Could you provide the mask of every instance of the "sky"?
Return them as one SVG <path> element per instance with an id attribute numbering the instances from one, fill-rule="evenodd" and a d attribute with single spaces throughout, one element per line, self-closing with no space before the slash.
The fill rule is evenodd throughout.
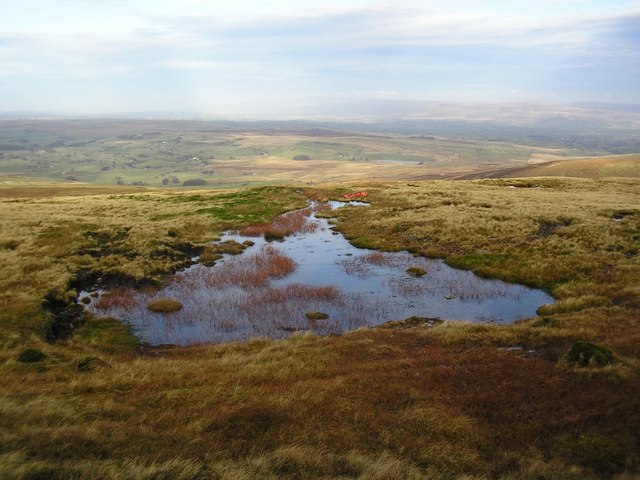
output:
<path id="1" fill-rule="evenodd" d="M 417 1 L 343 0 L 339 1 L 253 0 L 1 0 L 0 31 L 0 112 L 40 112 L 96 115 L 143 112 L 168 112 L 200 116 L 259 116 L 340 112 L 347 114 L 365 104 L 391 105 L 396 102 L 551 103 L 598 102 L 640 105 L 640 0 L 447 0 Z"/>

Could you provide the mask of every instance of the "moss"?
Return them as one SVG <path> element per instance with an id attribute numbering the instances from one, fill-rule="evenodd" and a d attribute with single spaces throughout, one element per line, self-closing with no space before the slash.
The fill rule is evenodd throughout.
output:
<path id="1" fill-rule="evenodd" d="M 42 361 L 48 356 L 39 350 L 30 348 L 24 350 L 17 356 L 16 361 L 23 363 L 36 363 Z"/>
<path id="2" fill-rule="evenodd" d="M 132 333 L 131 327 L 114 318 L 105 317 L 103 318 L 90 320 L 79 330 L 78 335 L 81 339 L 97 348 L 98 350 L 109 353 L 122 353 L 134 350 L 139 347 L 140 341 Z"/>
<path id="3" fill-rule="evenodd" d="M 172 299 L 157 299 L 147 304 L 147 308 L 151 311 L 157 313 L 169 313 L 181 310 L 183 306 L 180 302 Z"/>
<path id="4" fill-rule="evenodd" d="M 217 196 L 216 200 L 222 204 L 206 208 L 195 210 L 196 214 L 210 215 L 218 219 L 230 222 L 230 227 L 234 225 L 244 225 L 269 222 L 276 216 L 289 208 L 304 205 L 301 198 L 289 189 L 281 187 L 266 187 L 251 189 Z"/>
<path id="5" fill-rule="evenodd" d="M 456 256 L 454 255 L 447 257 L 446 261 L 448 265 L 454 268 L 469 270 L 475 270 L 481 267 L 487 267 L 500 268 L 502 264 L 506 261 L 506 257 L 503 255 L 489 254 L 468 254 L 466 255 Z"/>
<path id="6" fill-rule="evenodd" d="M 583 367 L 602 367 L 613 364 L 616 360 L 611 350 L 601 346 L 585 341 L 576 341 L 566 356 L 567 363 L 572 366 Z"/>

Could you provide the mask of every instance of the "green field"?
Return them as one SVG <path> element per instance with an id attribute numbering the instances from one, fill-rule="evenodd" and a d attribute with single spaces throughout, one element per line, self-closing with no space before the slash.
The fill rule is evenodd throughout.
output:
<path id="1" fill-rule="evenodd" d="M 535 156 L 553 154 L 560 157 L 586 152 L 569 148 L 548 148 L 477 139 L 391 134 L 369 134 L 335 130 L 306 128 L 290 130 L 235 126 L 222 128 L 213 124 L 191 122 L 113 121 L 95 121 L 85 124 L 79 121 L 45 120 L 34 121 L 0 120 L 0 174 L 18 174 L 37 178 L 116 185 L 142 185 L 167 188 L 179 186 L 186 180 L 201 179 L 211 186 L 222 188 L 252 185 L 279 184 L 299 184 L 358 179 L 442 178 L 490 169 L 526 166 L 528 161 Z M 293 157 L 305 155 L 311 160 L 297 162 Z"/>

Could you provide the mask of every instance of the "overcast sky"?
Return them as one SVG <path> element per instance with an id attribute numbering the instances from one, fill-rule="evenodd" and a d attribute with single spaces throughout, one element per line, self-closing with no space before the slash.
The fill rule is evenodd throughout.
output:
<path id="1" fill-rule="evenodd" d="M 308 1 L 284 0 L 2 0 L 0 19 L 0 111 L 36 111 L 69 114 L 103 114 L 129 112 L 176 112 L 199 115 L 267 115 L 312 112 L 315 105 L 343 105 L 371 100 L 570 103 L 575 102 L 640 103 L 640 0 L 488 0 L 378 1 L 374 0 Z"/>

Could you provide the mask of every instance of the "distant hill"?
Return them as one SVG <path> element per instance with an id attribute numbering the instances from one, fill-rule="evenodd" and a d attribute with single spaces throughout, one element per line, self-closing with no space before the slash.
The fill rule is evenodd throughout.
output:
<path id="1" fill-rule="evenodd" d="M 619 177 L 640 178 L 640 154 L 629 154 L 625 155 L 614 155 L 598 157 L 574 158 L 547 162 L 521 167 L 508 168 L 474 173 L 457 177 L 461 179 L 494 178 L 534 177 L 545 176 L 557 176 L 587 178 L 595 179 L 609 177 Z"/>

